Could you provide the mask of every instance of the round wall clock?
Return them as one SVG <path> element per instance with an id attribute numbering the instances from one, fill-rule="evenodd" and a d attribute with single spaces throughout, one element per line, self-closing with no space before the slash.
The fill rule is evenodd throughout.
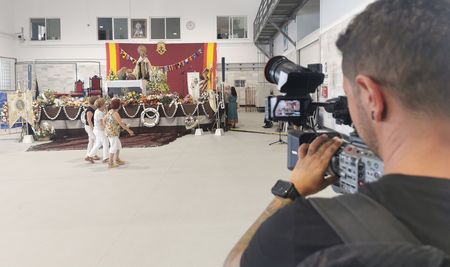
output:
<path id="1" fill-rule="evenodd" d="M 188 21 L 186 24 L 186 28 L 189 30 L 193 30 L 195 27 L 195 22 L 191 21 Z"/>

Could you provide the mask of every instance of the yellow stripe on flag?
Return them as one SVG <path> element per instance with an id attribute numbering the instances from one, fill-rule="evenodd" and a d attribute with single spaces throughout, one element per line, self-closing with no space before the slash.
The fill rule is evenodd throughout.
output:
<path id="1" fill-rule="evenodd" d="M 207 50 L 207 69 L 208 67 L 211 71 L 210 75 L 211 79 L 208 82 L 208 90 L 213 90 L 212 82 L 215 78 L 212 72 L 214 67 L 214 62 L 215 43 L 208 43 Z"/>
<path id="2" fill-rule="evenodd" d="M 115 43 L 110 43 L 109 46 L 110 65 L 110 71 L 115 71 L 113 72 L 117 73 L 117 48 Z"/>

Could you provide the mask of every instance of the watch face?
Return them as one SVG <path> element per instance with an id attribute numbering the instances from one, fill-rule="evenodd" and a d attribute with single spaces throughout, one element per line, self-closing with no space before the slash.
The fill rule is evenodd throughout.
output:
<path id="1" fill-rule="evenodd" d="M 286 181 L 278 180 L 276 184 L 273 186 L 272 191 L 272 192 L 274 195 L 286 198 L 288 195 L 289 190 L 291 187 L 291 183 Z"/>

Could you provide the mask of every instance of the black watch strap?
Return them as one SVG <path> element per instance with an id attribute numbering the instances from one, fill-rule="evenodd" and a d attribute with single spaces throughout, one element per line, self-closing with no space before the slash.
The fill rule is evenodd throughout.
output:
<path id="1" fill-rule="evenodd" d="M 279 180 L 278 180 L 271 190 L 274 195 L 282 198 L 294 200 L 299 197 L 301 196 L 296 189 L 293 183 L 287 181 Z"/>

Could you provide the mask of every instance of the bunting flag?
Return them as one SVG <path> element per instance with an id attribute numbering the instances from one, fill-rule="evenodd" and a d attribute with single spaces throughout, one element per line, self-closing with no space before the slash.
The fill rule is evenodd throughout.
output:
<path id="1" fill-rule="evenodd" d="M 154 65 L 152 66 L 153 68 L 162 70 L 165 72 L 172 71 L 176 69 L 179 69 L 189 64 L 195 60 L 197 58 L 203 54 L 203 50 L 202 49 L 198 49 L 195 53 L 188 57 L 180 61 L 173 64 L 160 66 Z M 128 54 L 125 50 L 121 49 L 119 54 L 122 58 L 135 64 L 137 63 L 137 59 Z"/>

